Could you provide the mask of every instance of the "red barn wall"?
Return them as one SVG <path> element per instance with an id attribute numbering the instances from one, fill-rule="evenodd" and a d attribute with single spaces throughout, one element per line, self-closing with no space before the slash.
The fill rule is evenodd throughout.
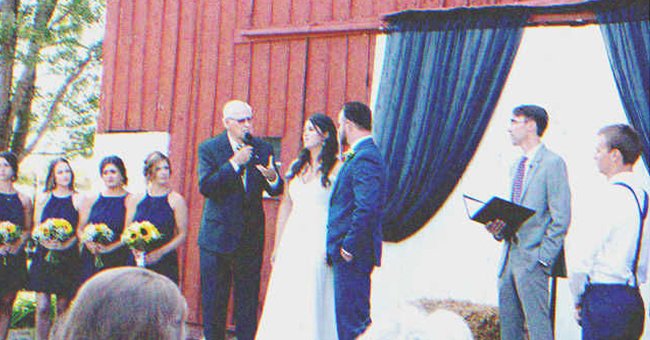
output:
<path id="1" fill-rule="evenodd" d="M 198 190 L 196 148 L 201 141 L 222 131 L 221 108 L 230 99 L 248 100 L 255 112 L 255 130 L 257 135 L 280 137 L 282 142 L 281 162 L 286 165 L 297 155 L 304 118 L 315 112 L 324 112 L 334 118 L 343 102 L 353 100 L 369 102 L 372 79 L 375 39 L 382 15 L 411 8 L 423 9 L 508 4 L 546 4 L 579 2 L 555 0 L 526 1 L 504 0 L 266 0 L 248 1 L 217 0 L 107 0 L 106 36 L 104 42 L 104 68 L 99 132 L 121 130 L 144 131 L 166 131 L 171 134 L 170 155 L 175 170 L 174 185 L 187 199 L 190 211 L 187 242 L 181 250 L 182 272 L 182 288 L 190 308 L 189 322 L 200 324 L 200 302 L 199 255 L 197 241 L 203 199 Z M 265 206 L 267 217 L 267 254 L 272 250 L 277 199 L 266 199 Z M 270 267 L 266 261 L 263 270 L 264 278 L 268 276 Z"/>

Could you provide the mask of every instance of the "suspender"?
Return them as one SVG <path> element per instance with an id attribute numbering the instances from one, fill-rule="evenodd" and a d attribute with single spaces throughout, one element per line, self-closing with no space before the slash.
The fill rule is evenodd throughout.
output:
<path id="1" fill-rule="evenodd" d="M 638 281 L 636 273 L 637 272 L 640 250 L 643 236 L 644 222 L 647 216 L 648 212 L 648 196 L 647 192 L 643 191 L 644 195 L 644 205 L 642 209 L 641 205 L 636 194 L 632 188 L 628 184 L 621 182 L 614 183 L 614 185 L 622 186 L 628 189 L 632 194 L 636 202 L 639 214 L 640 219 L 639 226 L 639 235 L 637 239 L 637 242 L 635 255 L 632 272 L 634 280 L 634 287 L 638 287 Z"/>

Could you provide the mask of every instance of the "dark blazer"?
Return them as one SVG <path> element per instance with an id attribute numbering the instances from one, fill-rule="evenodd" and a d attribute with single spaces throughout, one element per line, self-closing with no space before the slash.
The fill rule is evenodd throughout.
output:
<path id="1" fill-rule="evenodd" d="M 374 265 L 379 266 L 381 262 L 382 240 L 381 221 L 385 198 L 385 190 L 386 171 L 384 161 L 377 147 L 371 139 L 366 139 L 355 146 L 354 155 L 344 163 L 339 173 L 331 196 L 327 230 L 327 254 L 330 261 L 343 261 L 340 255 L 341 246 L 354 256 L 352 262 L 359 269 L 365 271 L 371 271 Z"/>
<path id="2" fill-rule="evenodd" d="M 199 164 L 198 162 L 199 187 L 201 194 L 206 197 L 198 239 L 198 245 L 203 249 L 220 253 L 231 253 L 241 246 L 248 248 L 253 252 L 262 252 L 264 232 L 264 216 L 262 204 L 262 190 L 266 191 L 270 196 L 275 196 L 283 192 L 283 182 L 280 176 L 278 185 L 273 189 L 263 176 L 254 166 L 255 161 L 268 166 L 269 157 L 272 153 L 271 145 L 257 138 L 253 139 L 255 159 L 251 160 L 246 166 L 247 173 L 245 190 L 239 173 L 236 173 L 229 160 L 234 155 L 226 131 L 217 136 L 201 143 L 198 148 Z"/>

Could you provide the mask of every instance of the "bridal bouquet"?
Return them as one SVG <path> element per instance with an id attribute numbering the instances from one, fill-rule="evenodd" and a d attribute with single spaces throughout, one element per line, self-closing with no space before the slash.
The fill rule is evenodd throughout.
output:
<path id="1" fill-rule="evenodd" d="M 10 244 L 14 242 L 21 236 L 22 232 L 20 227 L 8 221 L 2 221 L 0 224 L 0 244 Z M 2 257 L 3 265 L 7 265 L 7 261 L 4 255 Z"/>
<path id="2" fill-rule="evenodd" d="M 158 229 L 150 221 L 142 221 L 140 222 L 133 222 L 126 228 L 124 230 L 121 236 L 121 239 L 123 243 L 133 250 L 137 250 L 141 252 L 136 258 L 136 264 L 140 267 L 144 267 L 145 263 L 144 259 L 147 251 L 151 250 L 156 242 L 160 240 L 162 236 Z"/>
<path id="3" fill-rule="evenodd" d="M 101 244 L 110 244 L 113 240 L 114 234 L 112 230 L 104 223 L 98 223 L 96 224 L 89 224 L 83 229 L 81 242 L 93 242 Z M 100 254 L 96 254 L 94 264 L 96 268 L 102 268 L 104 265 Z"/>
<path id="4" fill-rule="evenodd" d="M 74 234 L 73 228 L 69 221 L 61 218 L 49 218 L 37 226 L 33 231 L 32 236 L 34 240 L 40 243 L 44 241 L 55 241 L 64 242 L 70 239 Z M 51 263 L 56 264 L 60 263 L 60 255 L 58 251 L 49 249 L 44 259 Z"/>

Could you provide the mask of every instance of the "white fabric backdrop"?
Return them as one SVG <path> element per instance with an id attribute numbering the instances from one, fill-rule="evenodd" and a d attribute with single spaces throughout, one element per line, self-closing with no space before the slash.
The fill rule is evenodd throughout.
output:
<path id="1" fill-rule="evenodd" d="M 501 245 L 493 240 L 479 225 L 467 219 L 462 201 L 463 192 L 485 200 L 494 195 L 507 197 L 509 185 L 508 171 L 511 163 L 520 151 L 512 146 L 507 131 L 512 108 L 522 104 L 537 104 L 546 108 L 550 116 L 549 126 L 543 138 L 547 146 L 564 157 L 567 162 L 572 193 L 572 221 L 567 239 L 567 261 L 571 267 L 572 251 L 580 250 L 580 239 L 589 236 L 590 216 L 590 208 L 592 201 L 599 198 L 595 189 L 605 183 L 605 178 L 597 171 L 593 158 L 597 130 L 606 125 L 616 123 L 628 123 L 617 93 L 598 26 L 591 25 L 583 27 L 559 27 L 527 28 L 507 83 L 492 119 L 477 152 L 457 187 L 441 210 L 420 232 L 398 244 L 384 244 L 383 265 L 373 273 L 372 313 L 375 324 L 379 327 L 394 323 L 404 303 L 422 298 L 448 298 L 497 305 L 496 270 Z M 561 339 L 579 339 L 580 329 L 573 318 L 573 306 L 566 279 L 561 279 L 558 291 L 556 338 Z M 377 55 L 374 86 L 378 84 L 384 40 L 381 36 L 377 44 Z M 639 160 L 636 169 L 650 184 L 644 165 Z M 649 291 L 646 285 L 642 289 L 647 306 Z M 645 339 L 650 336 L 647 324 Z"/>

